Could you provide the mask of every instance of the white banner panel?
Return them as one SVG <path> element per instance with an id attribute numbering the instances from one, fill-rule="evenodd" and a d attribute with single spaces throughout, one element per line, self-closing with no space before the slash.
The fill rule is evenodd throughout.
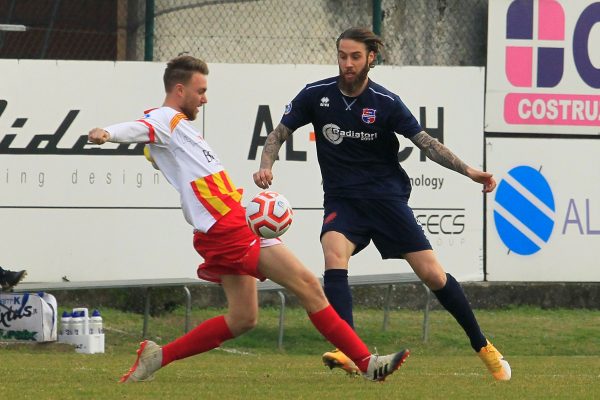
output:
<path id="1" fill-rule="evenodd" d="M 600 2 L 591 0 L 495 0 L 489 2 L 487 74 L 485 132 L 541 134 L 545 133 L 578 134 L 600 134 L 600 25 Z"/>
<path id="2" fill-rule="evenodd" d="M 487 212 L 487 279 L 491 281 L 600 281 L 600 266 L 596 252 L 600 245 L 600 161 L 600 140 L 488 138 L 487 161 L 489 169 L 495 171 L 499 182 L 498 187 L 488 201 Z"/>
<path id="3" fill-rule="evenodd" d="M 196 266 L 202 261 L 192 248 L 191 228 L 182 218 L 176 191 L 142 158 L 140 146 L 109 145 L 100 149 L 84 141 L 90 128 L 138 118 L 143 110 L 160 105 L 164 97 L 162 85 L 163 63 L 133 63 L 0 60 L 0 221 L 1 265 L 29 268 L 29 281 L 117 279 L 194 277 Z M 258 191 L 250 176 L 257 169 L 263 142 L 270 128 L 278 123 L 284 106 L 308 82 L 337 74 L 336 66 L 246 65 L 213 64 L 209 77 L 208 104 L 196 123 L 224 163 L 237 186 L 246 188 L 246 199 Z M 445 267 L 462 280 L 482 280 L 482 201 L 478 185 L 425 159 L 409 140 L 401 139 L 400 159 L 413 181 L 412 205 Z M 404 68 L 376 67 L 371 78 L 398 93 L 426 129 L 460 155 L 469 164 L 482 168 L 483 68 Z M 314 144 L 310 139 L 311 125 L 294 132 L 294 140 L 283 147 L 275 167 L 275 189 L 285 194 L 296 210 L 295 223 L 283 239 L 315 273 L 321 275 L 323 261 L 318 238 L 322 216 L 322 191 Z M 352 260 L 351 274 L 358 275 L 394 272 L 410 269 L 403 261 L 383 262 L 372 245 Z"/>
<path id="4" fill-rule="evenodd" d="M 0 60 L 0 220 L 2 224 L 0 239 L 1 264 L 13 269 L 28 268 L 28 281 L 59 281 L 64 278 L 73 281 L 112 279 L 195 277 L 195 267 L 200 261 L 191 246 L 191 229 L 182 218 L 177 194 L 160 174 L 154 171 L 133 146 L 121 148 L 114 144 L 108 144 L 109 151 L 99 152 L 85 142 L 89 128 L 138 118 L 146 107 L 162 101 L 164 94 L 161 78 L 164 64 L 65 61 Z"/>

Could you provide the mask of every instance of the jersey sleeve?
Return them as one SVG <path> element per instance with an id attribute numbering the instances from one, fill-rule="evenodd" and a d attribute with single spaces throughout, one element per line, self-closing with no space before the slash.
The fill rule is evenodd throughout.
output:
<path id="1" fill-rule="evenodd" d="M 104 128 L 110 135 L 110 141 L 117 143 L 158 143 L 156 144 L 166 143 L 167 136 L 169 135 L 167 130 L 163 128 L 159 122 L 147 116 L 144 118 L 134 121 L 115 124 Z"/>
<path id="2" fill-rule="evenodd" d="M 283 115 L 281 119 L 281 123 L 291 130 L 293 131 L 311 122 L 312 120 L 312 114 L 309 106 L 310 102 L 309 101 L 310 99 L 306 90 L 304 89 L 289 103 L 287 104 Z"/>
<path id="3" fill-rule="evenodd" d="M 409 138 L 415 135 L 423 130 L 419 123 L 410 111 L 397 95 L 393 104 L 393 109 L 390 115 L 391 120 L 390 121 L 392 128 L 395 132 Z"/>

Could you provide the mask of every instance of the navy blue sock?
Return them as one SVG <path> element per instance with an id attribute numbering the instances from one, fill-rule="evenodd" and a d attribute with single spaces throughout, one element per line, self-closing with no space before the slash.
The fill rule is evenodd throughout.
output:
<path id="1" fill-rule="evenodd" d="M 433 291 L 439 302 L 457 321 L 464 330 L 470 340 L 471 345 L 476 352 L 486 345 L 486 339 L 481 331 L 470 305 L 460 285 L 451 274 L 447 274 L 447 284 L 441 289 Z"/>
<path id="2" fill-rule="evenodd" d="M 354 329 L 353 320 L 352 297 L 350 288 L 348 284 L 348 271 L 345 269 L 329 269 L 324 271 L 324 291 L 329 302 L 342 319 L 346 321 Z"/>

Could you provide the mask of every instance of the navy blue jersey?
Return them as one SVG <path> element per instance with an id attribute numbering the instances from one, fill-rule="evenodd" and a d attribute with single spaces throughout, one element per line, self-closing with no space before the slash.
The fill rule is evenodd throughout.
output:
<path id="1" fill-rule="evenodd" d="M 316 138 L 317 154 L 322 176 L 325 196 L 340 196 L 354 198 L 365 198 L 408 197 L 411 189 L 410 180 L 398 161 L 399 142 L 396 133 L 409 138 L 422 131 L 421 126 L 397 95 L 370 80 L 366 89 L 356 98 L 344 96 L 338 88 L 336 76 L 307 85 L 286 107 L 281 123 L 293 131 L 309 123 L 313 124 Z"/>

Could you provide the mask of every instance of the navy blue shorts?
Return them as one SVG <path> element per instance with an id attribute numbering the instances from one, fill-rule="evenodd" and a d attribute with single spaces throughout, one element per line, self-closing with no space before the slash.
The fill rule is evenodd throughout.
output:
<path id="1" fill-rule="evenodd" d="M 412 210 L 408 205 L 407 201 L 400 199 L 360 199 L 329 197 L 324 200 L 324 217 L 321 235 L 329 231 L 335 231 L 341 233 L 350 241 L 356 245 L 355 254 L 365 248 L 372 240 L 383 259 L 394 258 L 403 258 L 403 254 L 424 250 L 432 249 L 431 245 L 426 237 L 422 227 L 415 218 Z"/>

